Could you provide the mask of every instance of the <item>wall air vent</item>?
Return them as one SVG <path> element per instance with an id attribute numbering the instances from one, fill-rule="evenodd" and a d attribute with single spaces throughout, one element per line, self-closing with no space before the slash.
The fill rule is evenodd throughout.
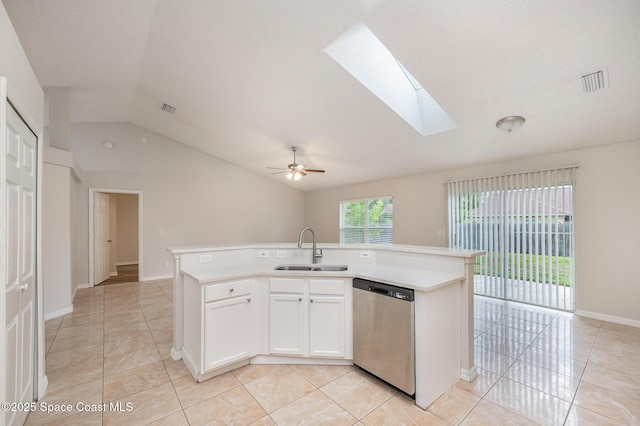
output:
<path id="1" fill-rule="evenodd" d="M 583 93 L 589 93 L 598 91 L 605 88 L 609 86 L 608 79 L 608 73 L 606 67 L 599 70 L 585 74 L 581 76 L 582 87 Z"/>
<path id="2" fill-rule="evenodd" d="M 168 104 L 164 103 L 163 102 L 162 109 L 162 110 L 170 113 L 174 113 L 176 109 L 172 106 Z"/>

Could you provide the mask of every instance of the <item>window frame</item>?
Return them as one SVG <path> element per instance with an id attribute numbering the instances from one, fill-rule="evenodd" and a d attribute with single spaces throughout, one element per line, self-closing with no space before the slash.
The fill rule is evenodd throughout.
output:
<path id="1" fill-rule="evenodd" d="M 390 200 L 393 206 L 393 196 L 379 196 L 375 197 L 359 198 L 354 199 L 342 200 L 339 203 L 339 224 L 340 244 L 379 244 L 381 245 L 393 243 L 393 231 L 394 227 L 393 220 L 393 212 L 392 210 L 391 222 L 391 226 L 387 228 L 380 228 L 379 226 L 373 227 L 369 226 L 369 215 L 368 202 L 376 200 L 383 200 L 387 199 Z M 364 227 L 354 227 L 350 226 L 347 228 L 345 226 L 345 218 L 344 211 L 346 203 L 353 203 L 356 202 L 361 202 L 365 203 L 364 214 Z M 387 242 L 370 242 L 370 235 L 369 231 L 373 229 L 391 229 L 391 241 Z M 363 242 L 344 242 L 345 229 L 358 229 L 362 229 L 363 235 Z"/>

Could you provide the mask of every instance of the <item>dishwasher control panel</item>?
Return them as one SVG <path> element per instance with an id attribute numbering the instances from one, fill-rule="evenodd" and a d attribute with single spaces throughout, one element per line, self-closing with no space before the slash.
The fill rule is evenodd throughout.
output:
<path id="1" fill-rule="evenodd" d="M 355 278 L 353 281 L 353 287 L 356 288 L 378 294 L 382 296 L 386 296 L 405 301 L 414 302 L 414 290 L 383 283 L 366 280 L 365 279 Z"/>

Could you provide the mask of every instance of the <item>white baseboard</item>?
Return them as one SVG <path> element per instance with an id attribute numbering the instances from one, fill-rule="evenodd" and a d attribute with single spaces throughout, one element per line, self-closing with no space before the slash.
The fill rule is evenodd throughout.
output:
<path id="1" fill-rule="evenodd" d="M 172 346 L 170 354 L 171 358 L 173 361 L 177 361 L 182 359 L 182 351 L 176 351 Z"/>
<path id="2" fill-rule="evenodd" d="M 38 400 L 41 400 L 45 395 L 47 390 L 48 384 L 48 379 L 46 375 L 42 375 L 38 381 Z"/>
<path id="3" fill-rule="evenodd" d="M 69 306 L 71 307 L 64 308 L 44 315 L 44 319 L 45 321 L 65 315 L 73 312 L 73 306 Z"/>
<path id="4" fill-rule="evenodd" d="M 134 261 L 126 261 L 118 262 L 117 261 L 116 266 L 125 266 L 134 265 L 138 265 L 139 262 L 136 260 Z"/>
<path id="5" fill-rule="evenodd" d="M 93 286 L 87 283 L 83 284 L 78 284 L 76 288 L 76 290 L 79 289 L 92 288 Z"/>
<path id="6" fill-rule="evenodd" d="M 473 382 L 477 377 L 477 370 L 475 366 L 470 369 L 465 369 L 461 368 L 460 378 L 465 381 L 469 382 Z"/>
<path id="7" fill-rule="evenodd" d="M 621 317 L 614 316 L 598 313 L 580 310 L 576 310 L 575 315 L 581 316 L 594 319 L 615 323 L 635 327 L 640 328 L 640 321 Z"/>
<path id="8" fill-rule="evenodd" d="M 142 282 L 158 280 L 172 279 L 174 275 L 170 274 L 168 275 L 151 276 L 139 277 L 139 281 Z"/>

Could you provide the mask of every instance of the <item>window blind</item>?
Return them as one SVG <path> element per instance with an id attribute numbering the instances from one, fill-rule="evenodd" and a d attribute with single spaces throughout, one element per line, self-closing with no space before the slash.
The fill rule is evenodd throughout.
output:
<path id="1" fill-rule="evenodd" d="M 474 270 L 474 289 L 477 294 L 570 311 L 575 310 L 574 223 L 574 197 L 576 166 L 562 168 L 447 182 L 449 247 L 483 250 L 487 253 L 477 258 Z"/>
<path id="2" fill-rule="evenodd" d="M 364 243 L 383 244 L 390 244 L 393 240 L 393 201 L 391 197 L 378 198 L 344 201 L 340 203 L 340 242 L 350 244 Z"/>

